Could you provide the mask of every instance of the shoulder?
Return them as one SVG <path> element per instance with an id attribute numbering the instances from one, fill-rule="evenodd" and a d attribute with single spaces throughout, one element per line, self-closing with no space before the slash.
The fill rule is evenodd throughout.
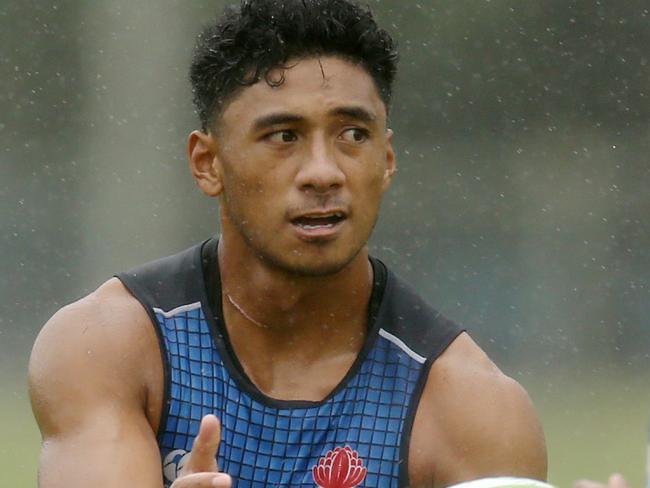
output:
<path id="1" fill-rule="evenodd" d="M 384 293 L 378 315 L 377 320 L 381 328 L 380 334 L 398 339 L 399 343 L 411 351 L 418 362 L 423 363 L 427 360 L 433 361 L 441 355 L 463 330 L 460 326 L 442 315 L 417 293 L 413 287 L 388 270 Z"/>
<path id="2" fill-rule="evenodd" d="M 484 477 L 506 475 L 546 479 L 546 453 L 543 433 L 528 394 L 516 381 L 502 373 L 467 334 L 461 334 L 431 367 L 416 416 L 411 444 L 411 457 L 409 464 L 415 486 L 443 486 L 462 481 Z"/>
<path id="3" fill-rule="evenodd" d="M 54 349 L 59 353 L 55 355 L 63 360 L 67 357 L 74 357 L 75 353 L 80 352 L 80 347 L 85 347 L 85 355 L 94 358 L 90 362 L 99 366 L 113 357 L 105 355 L 119 351 L 118 358 L 128 359 L 130 355 L 141 350 L 146 343 L 151 327 L 146 311 L 131 294 L 127 291 L 119 280 L 114 278 L 107 281 L 96 290 L 85 297 L 60 309 L 52 317 L 44 326 L 37 337 L 32 354 L 37 357 Z M 32 366 L 38 367 L 40 363 L 32 361 Z"/>
<path id="4" fill-rule="evenodd" d="M 118 399 L 120 403 L 135 407 L 146 402 L 148 394 L 147 390 L 159 375 L 155 368 L 160 360 L 155 332 L 145 310 L 117 279 L 111 279 L 87 296 L 59 310 L 44 326 L 37 337 L 32 352 L 29 369 L 30 395 L 39 424 L 64 425 L 68 420 L 67 416 L 83 414 L 83 409 L 95 405 L 105 400 Z M 75 406 L 70 409 L 71 401 Z"/>

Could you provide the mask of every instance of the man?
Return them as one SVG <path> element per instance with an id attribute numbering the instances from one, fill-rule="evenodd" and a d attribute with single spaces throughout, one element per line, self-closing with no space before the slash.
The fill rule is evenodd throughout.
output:
<path id="1" fill-rule="evenodd" d="M 545 479 L 546 459 L 543 435 L 527 395 L 517 383 L 503 375 L 464 331 L 438 314 L 380 262 L 368 256 L 367 241 L 377 219 L 381 199 L 395 173 L 395 156 L 387 116 L 397 57 L 391 37 L 376 25 L 370 12 L 346 0 L 248 0 L 201 35 L 190 73 L 203 130 L 191 132 L 188 148 L 191 171 L 202 192 L 220 201 L 221 235 L 184 252 L 119 275 L 82 300 L 63 308 L 46 324 L 34 347 L 30 369 L 31 401 L 44 438 L 39 479 L 43 488 L 122 487 L 280 487 L 439 487 L 486 476 L 506 475 Z"/>

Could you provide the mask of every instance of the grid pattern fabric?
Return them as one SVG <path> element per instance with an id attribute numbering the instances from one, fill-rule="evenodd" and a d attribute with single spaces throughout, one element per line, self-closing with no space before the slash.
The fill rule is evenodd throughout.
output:
<path id="1" fill-rule="evenodd" d="M 232 476 L 235 488 L 298 487 L 316 487 L 311 470 L 330 449 L 347 446 L 356 451 L 368 471 L 362 487 L 398 487 L 401 437 L 409 403 L 417 382 L 422 366 L 393 343 L 379 336 L 356 373 L 331 399 L 313 406 L 280 408 L 262 403 L 240 389 L 223 362 L 201 308 L 197 307 L 171 316 L 157 312 L 158 325 L 165 343 L 170 373 L 168 415 L 159 437 L 166 487 L 174 480 L 187 457 L 203 416 L 212 413 L 222 421 L 222 440 L 218 455 L 219 468 Z"/>

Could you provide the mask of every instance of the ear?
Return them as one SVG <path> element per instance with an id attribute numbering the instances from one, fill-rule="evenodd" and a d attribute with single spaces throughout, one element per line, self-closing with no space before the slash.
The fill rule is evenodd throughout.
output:
<path id="1" fill-rule="evenodd" d="M 192 174 L 197 184 L 206 195 L 213 197 L 219 196 L 223 190 L 222 172 L 221 165 L 218 158 L 216 148 L 216 142 L 212 134 L 196 130 L 188 136 L 188 149 L 189 163 Z"/>
<path id="2" fill-rule="evenodd" d="M 396 158 L 392 142 L 394 133 L 391 129 L 387 129 L 386 138 L 386 152 L 385 156 L 386 160 L 386 165 L 383 178 L 383 191 L 387 190 L 391 183 L 393 176 L 397 170 L 396 163 Z"/>

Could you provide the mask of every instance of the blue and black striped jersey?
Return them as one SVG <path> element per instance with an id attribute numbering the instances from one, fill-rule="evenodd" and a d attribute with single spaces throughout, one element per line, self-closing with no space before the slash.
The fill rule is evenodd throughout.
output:
<path id="1" fill-rule="evenodd" d="M 143 266 L 117 276 L 147 310 L 158 335 L 165 368 L 165 402 L 158 437 L 166 487 L 172 483 L 187 458 L 202 417 L 208 414 L 215 414 L 222 422 L 222 440 L 218 454 L 219 468 L 232 476 L 235 488 L 300 487 L 408 487 L 408 453 L 410 433 L 422 390 L 432 363 L 460 333 L 461 329 L 431 308 L 378 260 L 371 258 L 374 274 L 374 286 L 369 308 L 369 327 L 366 341 L 353 366 L 335 389 L 322 401 L 283 401 L 265 396 L 248 378 L 232 349 L 223 321 L 218 263 L 216 257 L 217 239 L 213 238 L 178 254 Z"/>

